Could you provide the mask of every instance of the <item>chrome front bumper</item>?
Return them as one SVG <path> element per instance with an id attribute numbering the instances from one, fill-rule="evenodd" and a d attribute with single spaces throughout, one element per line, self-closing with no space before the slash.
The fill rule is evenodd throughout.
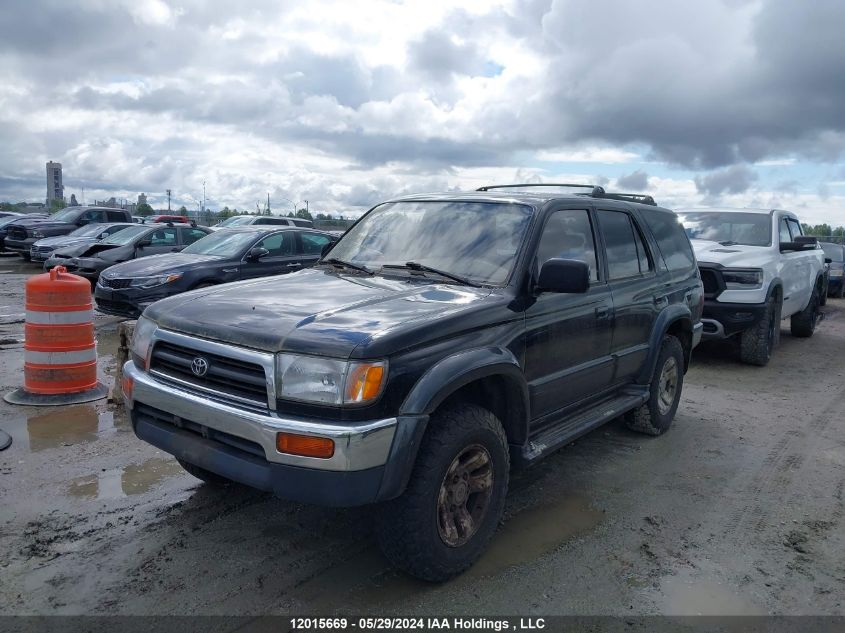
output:
<path id="1" fill-rule="evenodd" d="M 252 412 L 209 399 L 201 395 L 157 380 L 149 374 L 138 369 L 131 360 L 124 365 L 124 380 L 132 384 L 126 395 L 126 405 L 131 410 L 138 402 L 203 426 L 257 443 L 263 448 L 266 460 L 272 463 L 328 471 L 359 471 L 381 466 L 387 462 L 397 425 L 396 418 L 345 424 L 308 419 L 282 417 L 269 410 L 265 413 Z M 331 438 L 335 443 L 334 455 L 327 459 L 291 455 L 278 452 L 276 448 L 276 435 L 278 431 Z"/>

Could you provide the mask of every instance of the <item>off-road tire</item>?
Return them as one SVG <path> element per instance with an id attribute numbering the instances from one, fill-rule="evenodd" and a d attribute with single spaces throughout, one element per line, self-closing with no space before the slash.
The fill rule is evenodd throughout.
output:
<path id="1" fill-rule="evenodd" d="M 772 352 L 779 339 L 780 319 L 779 320 L 780 310 L 779 302 L 774 297 L 770 297 L 767 303 L 767 308 L 764 316 L 752 327 L 740 333 L 740 360 L 744 363 L 761 367 L 767 365 L 771 357 Z"/>
<path id="2" fill-rule="evenodd" d="M 386 557 L 397 567 L 411 575 L 432 582 L 442 582 L 461 573 L 475 563 L 485 550 L 497 527 L 503 511 L 509 478 L 509 457 L 507 440 L 501 423 L 493 413 L 475 404 L 460 402 L 432 414 L 407 487 L 401 496 L 379 506 L 376 518 L 376 535 L 381 549 Z M 481 445 L 489 454 L 493 475 L 492 491 L 484 514 L 475 533 L 462 545 L 451 547 L 442 539 L 438 525 L 438 499 L 445 476 L 453 462 L 466 448 Z"/>
<path id="3" fill-rule="evenodd" d="M 641 406 L 625 414 L 625 422 L 629 429 L 639 432 L 655 436 L 661 435 L 670 427 L 676 413 L 682 391 L 684 372 L 684 353 L 680 341 L 672 335 L 666 335 L 662 340 L 660 349 L 649 389 L 649 399 Z M 677 370 L 674 398 L 668 410 L 661 411 L 660 401 L 661 379 L 664 369 L 673 359 Z"/>
<path id="4" fill-rule="evenodd" d="M 819 306 L 818 291 L 817 287 L 814 287 L 808 304 L 802 311 L 791 316 L 791 332 L 794 337 L 807 338 L 813 335 L 818 319 Z"/>
<path id="5" fill-rule="evenodd" d="M 215 486 L 224 486 L 232 484 L 232 480 L 207 470 L 196 465 L 182 460 L 177 459 L 180 465 L 190 474 L 208 484 Z"/>

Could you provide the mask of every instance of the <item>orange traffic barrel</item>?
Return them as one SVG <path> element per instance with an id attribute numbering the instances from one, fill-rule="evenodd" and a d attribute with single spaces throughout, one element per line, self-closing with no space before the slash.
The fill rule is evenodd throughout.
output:
<path id="1" fill-rule="evenodd" d="M 93 311 L 90 282 L 81 277 L 67 273 L 65 267 L 59 266 L 46 273 L 31 277 L 26 284 L 26 304 L 24 361 L 24 386 L 4 397 L 6 401 L 15 404 L 38 405 L 54 405 L 85 402 L 105 397 L 108 389 L 97 381 L 97 362 L 93 323 Z"/>

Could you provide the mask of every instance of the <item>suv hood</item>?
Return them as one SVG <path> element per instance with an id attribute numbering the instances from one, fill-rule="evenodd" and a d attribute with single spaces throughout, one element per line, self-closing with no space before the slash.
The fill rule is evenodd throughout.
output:
<path id="1" fill-rule="evenodd" d="M 697 261 L 701 263 L 715 263 L 727 267 L 750 268 L 761 268 L 772 260 L 772 248 L 763 246 L 734 245 L 726 246 L 716 242 L 706 240 L 692 239 L 690 241 L 695 253 Z"/>
<path id="2" fill-rule="evenodd" d="M 469 311 L 506 304 L 509 299 L 488 289 L 390 278 L 349 275 L 318 268 L 280 276 L 270 277 L 196 290 L 158 301 L 145 310 L 144 316 L 153 319 L 163 328 L 199 337 L 272 352 L 291 351 L 347 359 L 359 345 L 378 339 L 385 344 L 378 349 L 360 350 L 364 356 L 371 352 L 381 355 L 393 351 L 388 340 L 391 334 L 400 330 L 406 332 L 435 320 L 444 324 L 430 336 L 444 336 L 449 317 L 457 317 L 457 325 L 465 329 L 470 326 L 459 318 Z"/>
<path id="3" fill-rule="evenodd" d="M 223 258 L 209 255 L 174 253 L 167 253 L 143 257 L 112 266 L 108 270 L 108 277 L 120 277 L 129 278 L 151 276 L 177 271 L 185 271 L 201 267 L 210 262 L 221 262 Z"/>

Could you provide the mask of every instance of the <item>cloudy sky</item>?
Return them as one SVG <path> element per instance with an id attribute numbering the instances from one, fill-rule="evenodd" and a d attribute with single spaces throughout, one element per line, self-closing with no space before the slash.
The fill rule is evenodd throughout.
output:
<path id="1" fill-rule="evenodd" d="M 67 195 L 134 197 L 145 191 L 155 207 L 164 203 L 164 189 L 172 188 L 175 202 L 195 209 L 205 180 L 209 207 L 253 208 L 270 193 L 272 206 L 286 211 L 307 198 L 311 210 L 355 215 L 381 199 L 399 194 L 520 181 L 598 182 L 621 190 L 650 192 L 666 207 L 715 204 L 790 207 L 810 222 L 845 223 L 845 3 L 840 0 L 713 0 L 693 3 L 670 0 L 371 0 L 267 1 L 132 0 L 9 0 L 0 6 L 0 200 L 44 200 L 44 162 L 61 161 Z"/>

